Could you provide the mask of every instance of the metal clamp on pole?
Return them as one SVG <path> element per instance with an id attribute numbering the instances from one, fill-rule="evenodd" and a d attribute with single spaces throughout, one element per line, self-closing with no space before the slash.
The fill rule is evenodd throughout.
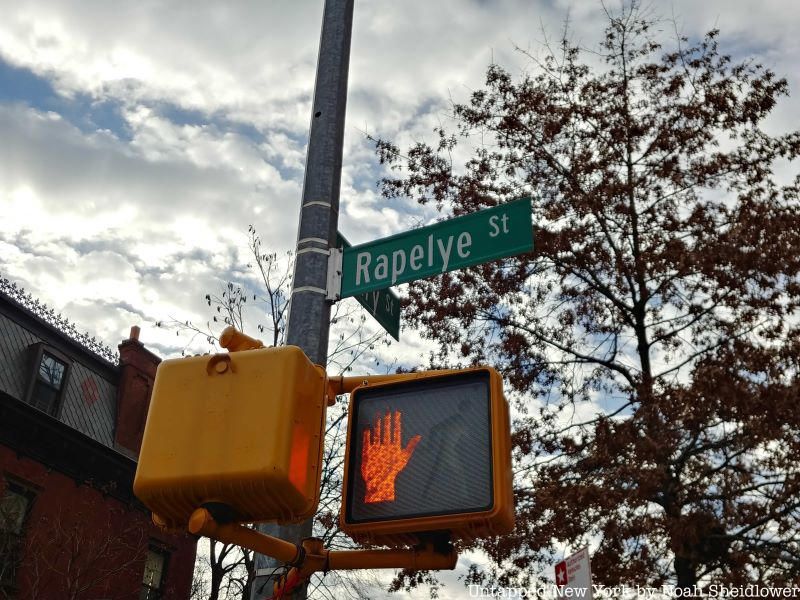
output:
<path id="1" fill-rule="evenodd" d="M 342 281 L 342 276 L 343 250 L 339 248 L 331 248 L 328 262 L 327 281 L 327 290 L 326 299 L 334 302 L 339 300 L 340 296 Z"/>

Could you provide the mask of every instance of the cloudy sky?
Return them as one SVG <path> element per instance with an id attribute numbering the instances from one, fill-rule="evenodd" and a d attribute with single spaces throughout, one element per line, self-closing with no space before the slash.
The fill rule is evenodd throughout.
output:
<path id="1" fill-rule="evenodd" d="M 3 0 L 0 27 L 0 275 L 14 281 L 114 348 L 134 323 L 142 326 L 142 340 L 164 356 L 179 353 L 188 340 L 154 327 L 155 321 L 173 318 L 204 323 L 210 314 L 202 298 L 226 281 L 252 281 L 246 244 L 248 225 L 254 225 L 268 248 L 282 253 L 294 248 L 322 10 L 322 0 L 227 2 L 44 0 L 23 3 Z M 396 233 L 437 216 L 408 202 L 387 202 L 378 197 L 375 183 L 381 174 L 368 133 L 405 143 L 430 137 L 433 126 L 449 123 L 448 106 L 482 84 L 484 69 L 492 59 L 519 73 L 531 65 L 513 46 L 539 51 L 545 35 L 557 36 L 569 15 L 573 39 L 591 49 L 602 31 L 602 5 L 597 0 L 357 0 L 354 21 L 339 229 L 355 244 Z M 679 30 L 693 38 L 714 26 L 721 28 L 723 49 L 736 57 L 751 55 L 789 78 L 795 97 L 782 102 L 773 119 L 775 130 L 800 124 L 800 6 L 796 0 L 651 0 L 648 11 L 667 20 L 675 19 Z M 414 332 L 406 331 L 390 351 L 404 360 L 420 354 L 420 341 Z"/>
<path id="2" fill-rule="evenodd" d="M 254 225 L 269 249 L 282 253 L 294 248 L 323 0 L 202 1 L 0 0 L 0 275 L 15 282 L 114 348 L 133 325 L 142 326 L 141 341 L 163 356 L 179 354 L 188 339 L 155 327 L 155 322 L 172 318 L 203 323 L 210 317 L 203 295 L 220 291 L 224 281 L 254 282 L 247 249 L 248 225 Z M 367 134 L 406 143 L 429 138 L 434 126 L 450 123 L 447 107 L 481 85 L 485 68 L 493 60 L 518 73 L 532 66 L 514 45 L 539 53 L 545 35 L 557 36 L 569 15 L 573 39 L 588 48 L 596 47 L 605 19 L 600 0 L 356 0 L 352 47 L 339 228 L 354 244 L 386 236 L 436 218 L 436 213 L 407 202 L 381 200 L 374 185 L 382 174 Z M 720 27 L 723 50 L 737 58 L 751 56 L 788 78 L 793 97 L 783 100 L 768 125 L 775 132 L 800 127 L 800 1 L 791 0 L 649 0 L 648 11 L 664 19 L 663 28 L 696 38 L 712 27 Z M 387 357 L 412 364 L 425 349 L 416 332 L 404 330 Z M 612 10 L 619 1 L 606 0 Z"/>

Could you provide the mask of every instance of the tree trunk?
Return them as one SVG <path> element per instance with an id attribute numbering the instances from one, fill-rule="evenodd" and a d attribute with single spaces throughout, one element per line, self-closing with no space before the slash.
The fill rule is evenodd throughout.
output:
<path id="1" fill-rule="evenodd" d="M 691 589 L 696 585 L 697 581 L 695 567 L 692 560 L 686 557 L 676 555 L 674 563 L 677 580 L 677 588 L 686 589 Z"/>
<path id="2" fill-rule="evenodd" d="M 221 586 L 224 575 L 224 571 L 217 566 L 212 564 L 211 573 L 211 578 L 209 600 L 218 600 Z"/>

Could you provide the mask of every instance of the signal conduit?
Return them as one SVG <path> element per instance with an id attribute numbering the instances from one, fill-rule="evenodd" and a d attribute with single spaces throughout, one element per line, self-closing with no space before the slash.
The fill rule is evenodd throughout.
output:
<path id="1" fill-rule="evenodd" d="M 431 370 L 427 371 L 395 374 L 379 375 L 351 376 L 333 376 L 328 378 L 328 385 L 329 393 L 336 395 L 344 394 L 352 392 L 357 387 L 364 385 L 372 385 L 389 382 L 397 382 L 405 380 L 409 381 L 420 378 L 455 373 L 463 371 L 455 369 L 445 369 L 441 370 Z"/>
<path id="2" fill-rule="evenodd" d="M 446 553 L 436 552 L 431 545 L 422 548 L 404 549 L 351 550 L 333 551 L 324 548 L 321 540 L 314 538 L 305 539 L 302 546 L 232 523 L 224 524 L 218 523 L 207 509 L 201 508 L 194 511 L 190 519 L 188 528 L 191 533 L 206 536 L 221 542 L 238 545 L 277 559 L 294 567 L 276 588 L 276 593 L 288 593 L 292 588 L 316 571 L 392 568 L 419 570 L 452 570 L 456 566 L 458 555 L 451 545 Z"/>
<path id="3" fill-rule="evenodd" d="M 255 530 L 234 523 L 222 524 L 217 522 L 207 509 L 201 508 L 194 511 L 190 519 L 188 528 L 191 533 L 198 535 L 203 535 L 222 542 L 238 545 L 254 550 L 262 554 L 271 556 L 283 562 L 291 564 L 297 563 L 303 552 L 301 548 L 293 543 L 260 533 Z"/>

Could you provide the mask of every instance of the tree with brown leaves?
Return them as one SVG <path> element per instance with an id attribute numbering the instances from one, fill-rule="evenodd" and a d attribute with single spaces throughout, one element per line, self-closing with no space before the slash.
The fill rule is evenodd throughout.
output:
<path id="1" fill-rule="evenodd" d="M 712 583 L 800 584 L 800 442 L 799 379 L 800 223 L 799 178 L 780 184 L 775 165 L 798 167 L 800 132 L 769 136 L 761 126 L 787 88 L 787 82 L 753 61 L 736 63 L 719 51 L 717 30 L 694 43 L 680 36 L 663 46 L 652 20 L 634 3 L 609 16 L 603 43 L 588 65 L 583 51 L 565 39 L 518 79 L 496 64 L 489 67 L 485 86 L 455 108 L 456 132 L 438 131 L 438 144 L 419 143 L 403 154 L 391 142 L 378 141 L 378 154 L 397 174 L 382 181 L 385 196 L 408 196 L 458 216 L 524 196 L 533 198 L 535 252 L 411 284 L 405 317 L 439 345 L 442 359 L 457 352 L 466 362 L 492 364 L 502 371 L 521 412 L 514 431 L 517 525 L 514 534 L 482 544 L 495 563 L 490 573 L 473 571 L 470 582 L 492 577 L 501 585 L 525 585 L 548 569 L 557 550 L 591 545 L 594 583 L 692 586 Z M 467 146 L 472 156 L 464 165 L 453 164 L 452 156 Z"/>

